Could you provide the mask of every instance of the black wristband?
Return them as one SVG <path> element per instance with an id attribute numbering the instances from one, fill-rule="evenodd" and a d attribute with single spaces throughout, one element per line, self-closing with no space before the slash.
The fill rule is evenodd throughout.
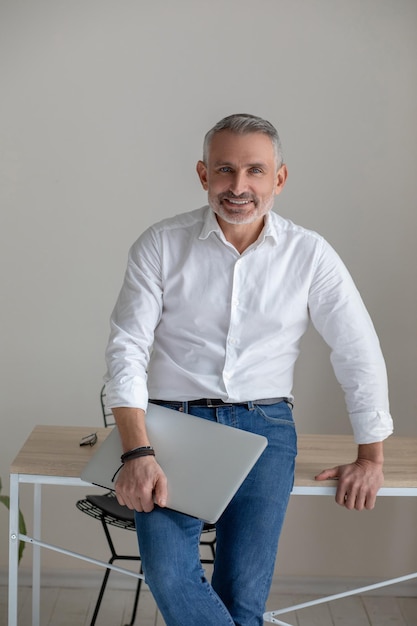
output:
<path id="1" fill-rule="evenodd" d="M 129 460 L 146 456 L 155 456 L 155 452 L 152 446 L 145 446 L 141 447 L 135 448 L 121 455 L 121 462 L 124 463 Z"/>
<path id="2" fill-rule="evenodd" d="M 135 448 L 121 455 L 121 465 L 116 471 L 112 479 L 113 483 L 117 475 L 124 465 L 126 461 L 128 461 L 137 458 L 148 456 L 155 456 L 155 452 L 152 446 L 145 446 L 143 447 Z"/>

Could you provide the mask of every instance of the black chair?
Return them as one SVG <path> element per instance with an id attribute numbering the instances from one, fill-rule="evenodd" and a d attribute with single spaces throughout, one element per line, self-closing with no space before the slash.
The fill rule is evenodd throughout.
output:
<path id="1" fill-rule="evenodd" d="M 141 561 L 139 554 L 131 555 L 117 553 L 109 528 L 114 527 L 135 532 L 134 513 L 125 506 L 120 505 L 115 496 L 114 492 L 110 491 L 99 495 L 88 495 L 76 503 L 77 508 L 82 512 L 95 519 L 100 521 L 111 553 L 108 563 L 112 564 L 116 560 Z M 213 564 L 215 556 L 215 547 L 216 543 L 215 526 L 210 524 L 205 524 L 199 546 L 206 546 L 210 551 L 210 558 L 201 558 L 202 564 Z M 95 625 L 111 570 L 110 568 L 106 568 L 98 597 L 90 624 L 90 626 Z M 103 386 L 100 393 L 100 400 L 103 419 L 105 427 L 114 426 L 113 416 L 111 412 L 106 409 L 105 400 L 105 387 Z M 130 622 L 124 626 L 133 626 L 136 617 L 142 581 L 140 577 L 137 583 L 131 617 Z M 142 565 L 138 573 L 142 573 Z"/>

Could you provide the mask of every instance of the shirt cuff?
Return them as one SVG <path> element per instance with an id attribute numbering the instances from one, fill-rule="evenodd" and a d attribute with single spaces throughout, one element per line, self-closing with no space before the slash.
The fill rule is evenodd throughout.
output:
<path id="1" fill-rule="evenodd" d="M 377 410 L 373 411 L 353 413 L 349 415 L 353 430 L 355 442 L 358 444 L 367 444 L 385 440 L 388 437 L 393 433 L 393 421 L 391 416 L 388 412 L 381 410 Z"/>
<path id="2" fill-rule="evenodd" d="M 109 409 L 123 407 L 138 408 L 147 411 L 148 398 L 148 394 L 146 382 L 137 376 L 124 377 L 112 379 L 106 382 L 106 408 Z"/>

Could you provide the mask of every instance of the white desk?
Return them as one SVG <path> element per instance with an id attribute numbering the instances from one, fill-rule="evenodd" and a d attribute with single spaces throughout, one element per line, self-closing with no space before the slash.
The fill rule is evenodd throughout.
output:
<path id="1" fill-rule="evenodd" d="M 40 548 L 47 548 L 106 567 L 109 564 L 42 542 L 41 537 L 41 487 L 46 484 L 77 486 L 91 486 L 79 478 L 82 469 L 109 432 L 105 428 L 50 426 L 36 426 L 11 465 L 10 476 L 9 597 L 9 607 L 8 626 L 17 626 L 18 572 L 18 550 L 19 540 L 33 544 L 32 599 L 32 626 L 39 626 L 40 598 Z M 314 435 L 299 435 L 294 495 L 335 495 L 335 481 L 327 481 L 323 484 L 314 481 L 314 476 L 322 469 L 349 462 L 355 457 L 356 447 L 350 436 Z M 417 496 L 417 437 L 410 438 L 390 437 L 385 444 L 385 483 L 378 496 Z M 18 531 L 19 487 L 23 483 L 34 484 L 33 527 L 32 536 L 22 535 Z M 285 626 L 291 626 L 278 619 L 278 615 L 319 603 L 362 592 L 371 588 L 354 590 L 301 605 L 269 612 L 264 615 L 264 621 Z M 80 438 L 95 431 L 98 435 L 98 444 L 93 447 L 79 447 Z M 416 573 L 371 586 L 376 588 L 417 577 Z M 112 565 L 115 570 L 138 577 L 139 575 Z"/>

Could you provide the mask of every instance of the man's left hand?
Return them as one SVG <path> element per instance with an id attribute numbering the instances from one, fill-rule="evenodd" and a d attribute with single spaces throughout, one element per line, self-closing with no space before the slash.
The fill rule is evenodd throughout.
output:
<path id="1" fill-rule="evenodd" d="M 377 493 L 383 482 L 383 466 L 382 462 L 377 462 L 368 459 L 358 458 L 355 462 L 324 470 L 314 478 L 318 481 L 330 479 L 338 479 L 338 485 L 335 499 L 338 504 L 345 507 L 350 510 L 354 509 L 358 510 L 369 509 L 374 509 Z"/>

